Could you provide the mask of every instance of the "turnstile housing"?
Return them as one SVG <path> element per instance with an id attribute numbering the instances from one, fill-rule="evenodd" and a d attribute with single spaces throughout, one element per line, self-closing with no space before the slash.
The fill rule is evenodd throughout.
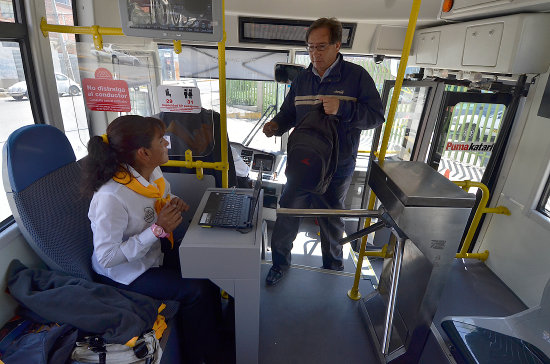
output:
<path id="1" fill-rule="evenodd" d="M 424 347 L 437 306 L 453 260 L 457 251 L 467 223 L 468 218 L 475 203 L 475 195 L 467 193 L 426 164 L 421 162 L 397 161 L 386 161 L 382 167 L 376 162 L 372 163 L 369 184 L 383 206 L 407 237 L 402 250 L 402 262 L 397 282 L 392 282 L 392 271 L 395 259 L 385 259 L 378 288 L 370 295 L 362 299 L 361 307 L 381 362 L 402 363 L 414 363 L 418 361 Z M 393 283 L 397 285 L 395 308 L 387 355 L 382 352 L 382 344 L 385 327 L 385 318 L 388 307 L 390 289 Z"/>

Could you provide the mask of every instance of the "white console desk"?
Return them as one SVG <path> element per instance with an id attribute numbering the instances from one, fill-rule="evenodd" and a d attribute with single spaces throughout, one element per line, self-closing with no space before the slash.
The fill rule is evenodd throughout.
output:
<path id="1" fill-rule="evenodd" d="M 259 197 L 259 205 L 256 209 L 254 223 L 251 231 L 243 234 L 235 230 L 222 228 L 205 228 L 198 225 L 198 220 L 211 191 L 223 191 L 223 189 L 207 189 L 199 205 L 188 230 L 180 246 L 179 251 L 182 273 L 183 278 L 205 278 L 209 279 L 233 297 L 235 301 L 235 322 L 236 362 L 240 364 L 258 363 L 259 337 L 260 287 L 260 250 L 262 242 L 262 212 L 263 190 Z M 248 192 L 252 190 L 237 188 L 236 192 Z"/>

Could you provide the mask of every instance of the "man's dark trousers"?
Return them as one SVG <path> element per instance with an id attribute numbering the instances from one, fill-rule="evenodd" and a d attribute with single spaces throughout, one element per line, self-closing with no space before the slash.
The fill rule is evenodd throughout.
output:
<path id="1" fill-rule="evenodd" d="M 302 209 L 306 208 L 323 209 L 343 209 L 346 195 L 349 188 L 352 176 L 333 178 L 327 190 L 322 196 L 308 192 L 287 183 L 280 199 L 280 206 L 284 208 L 291 208 Z M 278 215 L 275 224 L 271 239 L 272 256 L 273 266 L 285 270 L 291 265 L 291 250 L 299 229 L 301 218 L 287 215 Z M 338 244 L 338 240 L 342 238 L 344 230 L 343 218 L 337 217 L 318 218 L 320 229 L 323 265 L 324 268 L 338 270 L 343 266 L 343 259 L 342 246 Z"/>

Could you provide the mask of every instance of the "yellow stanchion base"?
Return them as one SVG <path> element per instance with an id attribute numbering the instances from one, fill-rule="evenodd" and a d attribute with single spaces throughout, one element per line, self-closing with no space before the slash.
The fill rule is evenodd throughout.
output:
<path id="1" fill-rule="evenodd" d="M 350 299 L 355 300 L 359 300 L 361 297 L 361 295 L 359 291 L 353 292 L 353 290 L 349 290 L 347 294 Z"/>

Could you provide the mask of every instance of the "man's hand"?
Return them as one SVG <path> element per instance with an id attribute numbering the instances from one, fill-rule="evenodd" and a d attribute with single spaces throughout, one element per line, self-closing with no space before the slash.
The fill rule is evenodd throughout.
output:
<path id="1" fill-rule="evenodd" d="M 336 115 L 338 111 L 339 107 L 339 102 L 341 101 L 337 98 L 333 97 L 328 96 L 330 97 L 321 97 L 320 99 L 323 103 L 323 107 L 326 114 L 329 115 Z"/>
<path id="2" fill-rule="evenodd" d="M 263 131 L 266 136 L 269 137 L 273 136 L 277 132 L 279 128 L 278 123 L 274 121 L 270 121 L 265 124 L 263 128 Z"/>

